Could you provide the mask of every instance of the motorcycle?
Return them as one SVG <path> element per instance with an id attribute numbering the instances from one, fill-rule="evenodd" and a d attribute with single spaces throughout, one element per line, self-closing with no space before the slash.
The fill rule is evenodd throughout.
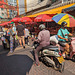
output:
<path id="1" fill-rule="evenodd" d="M 64 70 L 64 66 L 65 64 L 64 59 L 58 48 L 58 46 L 49 45 L 49 46 L 44 47 L 40 50 L 39 54 L 39 58 L 40 60 L 45 62 L 47 64 L 45 65 L 51 66 L 56 70 L 60 71 L 61 72 L 65 71 Z M 38 47 L 39 43 L 38 42 L 34 42 L 33 46 L 34 46 L 33 50 L 34 50 Z"/>
<path id="2" fill-rule="evenodd" d="M 68 42 L 70 46 L 70 51 L 68 55 L 69 56 L 65 58 L 70 59 L 75 62 L 75 37 L 70 37 L 70 41 Z M 60 44 L 60 49 L 63 53 L 64 49 L 62 45 L 61 46 Z"/>

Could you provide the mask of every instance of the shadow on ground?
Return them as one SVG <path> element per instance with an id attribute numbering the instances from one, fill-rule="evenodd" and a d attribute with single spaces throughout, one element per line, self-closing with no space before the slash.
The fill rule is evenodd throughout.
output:
<path id="1" fill-rule="evenodd" d="M 33 64 L 33 61 L 29 56 L 25 55 L 16 55 L 6 56 L 7 53 L 0 55 L 0 75 L 24 75 L 28 74 Z"/>

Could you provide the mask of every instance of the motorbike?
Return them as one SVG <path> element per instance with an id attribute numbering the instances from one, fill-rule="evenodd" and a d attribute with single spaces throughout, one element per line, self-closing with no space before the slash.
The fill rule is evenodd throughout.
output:
<path id="1" fill-rule="evenodd" d="M 51 66 L 56 70 L 61 71 L 59 72 L 63 72 L 64 71 L 64 67 L 65 63 L 64 59 L 58 48 L 58 46 L 49 45 L 49 46 L 44 47 L 40 50 L 39 54 L 39 58 L 43 63 L 43 61 L 47 64 L 45 65 Z M 38 42 L 34 42 L 33 47 L 34 45 L 33 50 L 33 51 L 38 47 L 39 43 Z"/>
<path id="2" fill-rule="evenodd" d="M 75 37 L 69 37 L 70 41 L 68 42 L 70 46 L 70 51 L 68 55 L 69 56 L 65 58 L 70 59 L 75 62 Z M 61 46 L 60 44 L 60 49 L 63 53 L 64 49 L 62 45 Z"/>

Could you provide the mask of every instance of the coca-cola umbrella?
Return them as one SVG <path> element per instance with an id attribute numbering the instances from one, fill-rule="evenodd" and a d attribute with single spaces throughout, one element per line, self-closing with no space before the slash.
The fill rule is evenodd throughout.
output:
<path id="1" fill-rule="evenodd" d="M 25 22 L 25 24 L 31 24 L 31 22 Z"/>
<path id="2" fill-rule="evenodd" d="M 19 21 L 24 22 L 33 22 L 34 18 L 35 17 L 25 17 L 27 16 L 24 17 Z"/>
<path id="3" fill-rule="evenodd" d="M 12 19 L 11 22 L 20 22 L 18 21 L 22 18 L 16 17 Z"/>
<path id="4" fill-rule="evenodd" d="M 25 24 L 29 24 L 32 25 L 36 24 L 37 26 L 37 23 L 35 22 L 25 22 Z"/>
<path id="5" fill-rule="evenodd" d="M 55 14 L 40 14 L 42 15 L 38 15 L 34 20 L 34 22 L 49 22 L 53 21 L 52 18 Z"/>

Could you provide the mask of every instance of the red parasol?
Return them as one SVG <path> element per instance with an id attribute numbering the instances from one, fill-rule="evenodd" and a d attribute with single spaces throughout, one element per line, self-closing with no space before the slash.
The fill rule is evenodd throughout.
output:
<path id="1" fill-rule="evenodd" d="M 53 21 L 52 18 L 55 14 L 40 14 L 42 15 L 38 15 L 34 20 L 34 22 L 49 22 Z"/>
<path id="2" fill-rule="evenodd" d="M 8 22 L 7 22 L 0 24 L 0 26 L 4 26 L 9 24 L 10 23 L 12 22 L 10 21 Z"/>
<path id="3" fill-rule="evenodd" d="M 9 5 L 3 1 L 0 1 L 0 5 Z"/>
<path id="4" fill-rule="evenodd" d="M 24 22 L 32 22 L 34 19 L 34 17 L 24 17 L 19 21 Z"/>
<path id="5" fill-rule="evenodd" d="M 12 19 L 11 22 L 20 22 L 18 21 L 22 18 L 16 17 Z"/>

